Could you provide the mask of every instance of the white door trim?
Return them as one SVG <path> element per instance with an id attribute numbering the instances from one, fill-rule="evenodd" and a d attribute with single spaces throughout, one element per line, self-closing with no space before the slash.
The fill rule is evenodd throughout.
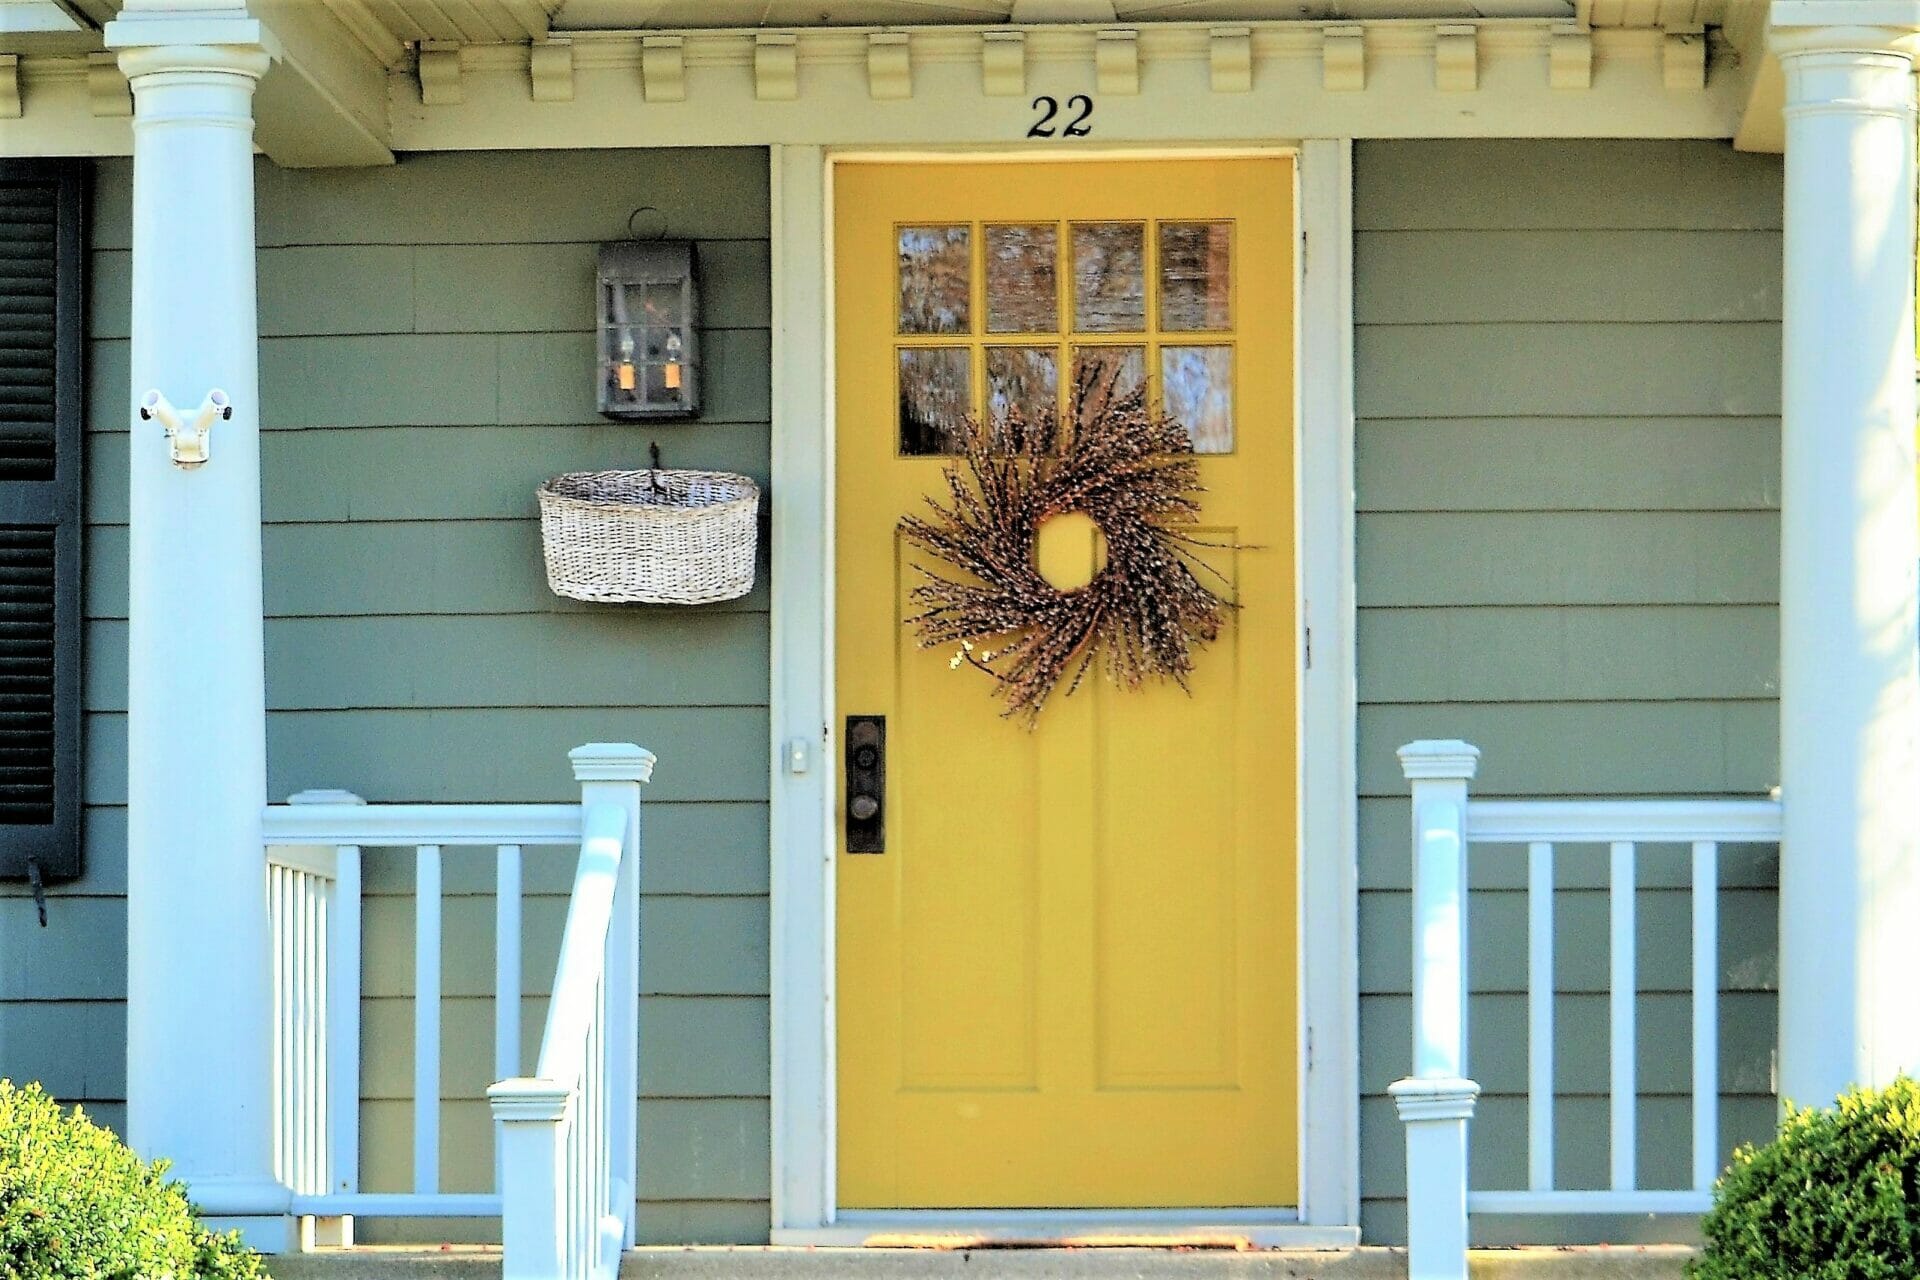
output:
<path id="1" fill-rule="evenodd" d="M 1330 1247 L 1358 1240 L 1358 1104 L 1351 252 L 1351 146 L 1342 138 L 1281 147 L 1298 155 L 1296 206 L 1304 251 L 1296 256 L 1296 471 L 1303 669 L 1300 702 L 1301 1204 L 1267 1210 L 1084 1214 L 838 1213 L 835 1186 L 834 940 L 833 497 L 832 164 L 856 156 L 809 144 L 771 146 L 773 313 L 772 425 L 771 936 L 772 1231 L 775 1243 L 848 1244 L 913 1229 L 1050 1240 L 1097 1230 L 1160 1237 L 1229 1229 L 1263 1243 Z"/>

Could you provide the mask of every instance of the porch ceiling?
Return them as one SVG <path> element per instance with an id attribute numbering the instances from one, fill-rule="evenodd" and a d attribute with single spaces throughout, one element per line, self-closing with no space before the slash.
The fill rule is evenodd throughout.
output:
<path id="1" fill-rule="evenodd" d="M 974 25 L 1020 21 L 1212 22 L 1336 19 L 1482 17 L 1574 17 L 1577 0 L 1110 0 L 894 0 L 564 0 L 554 18 L 555 29 L 865 26 L 894 25 Z"/>
<path id="2" fill-rule="evenodd" d="M 1521 17 L 1572 19 L 1592 27 L 1641 28 L 1723 24 L 1742 0 L 456 0 L 297 0 L 321 11 L 347 30 L 384 66 L 400 66 L 409 42 L 438 41 L 480 44 L 522 43 L 553 32 L 599 30 L 977 25 L 1011 22 L 1224 22 Z M 124 0 L 0 0 L 19 16 L 31 10 L 58 23 L 12 24 L 10 46 L 31 49 L 98 47 L 97 28 L 117 15 Z M 266 8 L 278 8 L 283 0 L 267 0 Z"/>
<path id="3" fill-rule="evenodd" d="M 385 53 L 393 43 L 428 40 L 512 44 L 559 30 L 588 30 L 980 24 L 1075 17 L 1126 22 L 1485 17 L 1573 18 L 1596 27 L 1648 27 L 1722 23 L 1731 0 L 1110 0 L 1088 0 L 458 0 L 313 0 Z M 117 15 L 123 0 L 31 0 L 51 13 L 62 10 L 97 27 Z"/>

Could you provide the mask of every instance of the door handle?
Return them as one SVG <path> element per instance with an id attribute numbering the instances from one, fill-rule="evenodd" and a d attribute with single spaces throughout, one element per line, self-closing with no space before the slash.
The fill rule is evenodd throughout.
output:
<path id="1" fill-rule="evenodd" d="M 876 854 L 885 852 L 885 749 L 886 725 L 884 716 L 847 716 L 845 727 L 845 822 L 847 850 L 850 854 Z"/>

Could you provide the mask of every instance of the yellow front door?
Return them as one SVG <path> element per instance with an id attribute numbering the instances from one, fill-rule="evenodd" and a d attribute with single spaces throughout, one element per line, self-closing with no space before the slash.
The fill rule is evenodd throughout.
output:
<path id="1" fill-rule="evenodd" d="M 849 852 L 843 806 L 837 880 L 838 1203 L 846 1207 L 1164 1208 L 1292 1205 L 1297 1202 L 1296 693 L 1292 162 L 1284 157 L 1204 160 L 841 165 L 836 176 L 837 494 L 837 698 L 840 717 L 885 717 L 883 851 Z M 917 646 L 905 620 L 921 554 L 901 542 L 896 523 L 939 489 L 954 426 L 963 415 L 1063 402 L 1078 367 L 1091 363 L 1107 378 L 1146 379 L 1155 402 L 1187 423 L 1201 456 L 1203 536 L 1234 548 L 1207 553 L 1239 604 L 1220 639 L 1200 652 L 1190 694 L 1170 685 L 1126 693 L 1093 674 L 1073 696 L 1054 695 L 1032 731 L 1003 717 L 988 676 Z M 1042 542 L 1044 566 L 1096 562 L 1096 533 L 1065 521 Z"/>

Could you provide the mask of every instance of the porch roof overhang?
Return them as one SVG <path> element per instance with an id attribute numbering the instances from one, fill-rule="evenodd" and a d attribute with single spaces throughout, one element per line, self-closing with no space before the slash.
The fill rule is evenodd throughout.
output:
<path id="1" fill-rule="evenodd" d="M 238 0 L 269 29 L 282 54 L 256 99 L 258 147 L 293 168 L 382 164 L 407 150 L 795 143 L 907 147 L 1025 141 L 1032 94 L 1098 94 L 1105 142 L 1242 144 L 1282 137 L 1560 136 L 1735 137 L 1756 149 L 1778 144 L 1777 74 L 1765 56 L 1766 0 L 465 0 Z M 0 0 L 0 70 L 15 53 L 13 103 L 0 91 L 0 154 L 128 154 L 130 97 L 99 32 L 127 0 Z"/>

